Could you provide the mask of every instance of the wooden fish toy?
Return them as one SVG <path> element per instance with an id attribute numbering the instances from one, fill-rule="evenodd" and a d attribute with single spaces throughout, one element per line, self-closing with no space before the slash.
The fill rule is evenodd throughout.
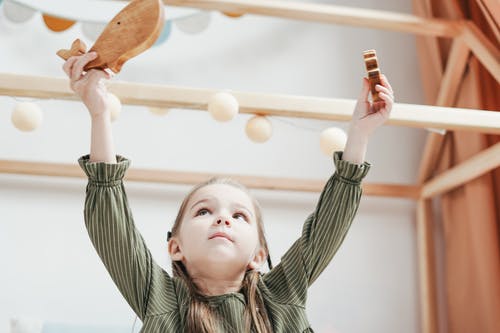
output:
<path id="1" fill-rule="evenodd" d="M 162 0 L 133 0 L 112 19 L 105 28 L 89 52 L 97 52 L 98 57 L 86 65 L 84 70 L 108 68 L 114 72 L 118 73 L 126 61 L 143 52 L 150 48 L 155 42 L 159 36 L 163 28 L 164 22 L 164 12 Z M 57 55 L 66 60 L 70 57 L 86 53 L 86 46 L 80 39 L 74 41 L 70 50 L 58 50 Z"/>
<path id="2" fill-rule="evenodd" d="M 368 50 L 363 52 L 363 55 L 369 82 L 370 84 L 370 88 L 372 96 L 372 101 L 374 102 L 381 101 L 378 92 L 375 88 L 377 84 L 381 84 L 380 77 L 381 75 L 375 50 Z"/>

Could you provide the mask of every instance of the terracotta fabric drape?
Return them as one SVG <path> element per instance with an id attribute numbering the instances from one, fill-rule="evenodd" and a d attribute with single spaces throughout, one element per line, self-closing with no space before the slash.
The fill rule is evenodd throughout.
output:
<path id="1" fill-rule="evenodd" d="M 446 316 L 448 333 L 500 333 L 500 167 L 478 178 L 463 186 L 449 192 L 441 197 L 445 254 Z M 500 86 L 473 55 L 469 58 L 467 68 L 462 78 L 455 102 L 451 106 L 500 111 Z M 418 46 L 424 90 L 428 104 L 435 104 L 451 43 L 451 40 L 418 37 Z M 413 0 L 415 14 L 420 16 L 451 19 L 468 19 L 474 22 L 491 41 L 498 44 L 496 39 L 476 0 L 467 1 L 449 0 Z M 433 174 L 437 174 L 466 160 L 495 143 L 500 142 L 500 136 L 496 136 L 467 132 L 451 132 L 446 135 L 440 162 Z"/>

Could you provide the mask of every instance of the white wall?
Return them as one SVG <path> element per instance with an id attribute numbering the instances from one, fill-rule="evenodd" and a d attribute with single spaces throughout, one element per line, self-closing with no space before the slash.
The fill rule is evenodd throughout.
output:
<path id="1" fill-rule="evenodd" d="M 382 69 L 390 79 L 399 102 L 422 103 L 414 36 L 405 34 L 251 16 L 234 20 L 214 13 L 210 27 L 200 35 L 187 35 L 174 29 L 169 41 L 128 62 L 117 80 L 325 97 L 355 98 L 359 91 L 363 67 L 361 51 L 376 48 Z M 7 332 L 8 317 L 23 316 L 53 321 L 132 324 L 134 317 L 116 290 L 91 246 L 84 229 L 82 213 L 85 181 L 79 180 L 0 175 L 0 261 L 3 265 L 0 277 L 0 332 Z M 318 332 L 418 332 L 418 309 L 413 201 L 376 198 L 365 196 L 349 236 L 329 267 L 311 289 L 309 304 L 310 321 Z M 228 124 L 218 124 L 202 112 L 174 110 L 165 117 L 157 117 L 140 107 L 125 107 L 121 117 L 114 125 L 117 151 L 133 160 L 133 166 L 196 171 L 326 179 L 333 170 L 331 160 L 320 153 L 318 138 L 321 130 L 333 125 L 347 126 L 330 122 L 272 118 L 274 136 L 267 144 L 253 144 L 244 135 L 244 125 L 249 116 L 243 115 Z M 10 110 L 18 100 L 0 96 L 0 158 L 72 163 L 89 149 L 89 118 L 80 102 L 36 101 L 44 110 L 44 125 L 33 133 L 20 133 L 10 124 Z M 0 18 L 0 72 L 62 76 L 61 61 L 54 55 L 56 50 L 67 47 L 81 33 L 78 25 L 64 33 L 50 33 L 38 17 L 17 27 Z M 425 131 L 387 126 L 375 133 L 366 158 L 374 165 L 366 181 L 414 183 Z M 128 189 L 136 221 L 158 262 L 168 268 L 164 236 L 188 187 L 129 183 Z M 318 194 L 254 191 L 262 203 L 273 258 L 275 262 L 299 234 L 303 220 L 315 205 Z M 383 3 L 385 9 L 411 13 L 410 1 L 391 0 Z M 376 8 L 376 1 L 332 1 L 332 3 Z M 33 41 L 43 41 L 39 47 Z"/>
<path id="2" fill-rule="evenodd" d="M 81 215 L 85 181 L 39 178 L 1 176 L 2 220 L 1 229 L 2 261 L 7 268 L 0 278 L 3 296 L 0 311 L 4 321 L 11 316 L 42 318 L 51 321 L 60 321 L 94 323 L 132 323 L 133 316 L 106 273 L 87 237 Z M 359 213 L 348 237 L 330 266 L 311 289 L 309 304 L 310 321 L 319 332 L 328 332 L 327 327 L 335 328 L 335 332 L 403 332 L 416 332 L 415 248 L 412 223 L 413 204 L 402 200 L 384 200 L 365 197 Z M 186 187 L 135 184 L 129 183 L 128 188 L 135 219 L 159 264 L 170 269 L 165 247 L 165 236 L 172 223 Z M 302 222 L 315 204 L 316 194 L 289 194 L 280 192 L 254 191 L 263 207 L 271 253 L 275 262 L 300 233 Z"/>

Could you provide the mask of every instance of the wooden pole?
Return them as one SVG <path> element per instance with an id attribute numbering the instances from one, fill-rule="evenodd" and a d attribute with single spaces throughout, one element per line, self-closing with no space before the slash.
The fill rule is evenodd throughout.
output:
<path id="1" fill-rule="evenodd" d="M 129 181 L 157 183 L 180 184 L 185 184 L 190 185 L 197 184 L 215 176 L 221 176 L 230 177 L 241 182 L 241 183 L 250 188 L 254 188 L 272 190 L 295 191 L 310 192 L 321 192 L 325 184 L 324 180 L 314 180 L 287 178 L 219 174 L 173 171 L 150 169 L 144 169 L 132 168 L 127 171 L 125 179 Z M 6 160 L 0 160 L 0 173 L 25 175 L 80 178 L 85 178 L 85 175 L 79 166 L 71 164 L 31 162 Z M 374 196 L 396 197 L 413 199 L 417 199 L 420 194 L 420 187 L 409 185 L 385 184 L 363 184 L 363 188 L 364 194 Z"/>
<path id="2" fill-rule="evenodd" d="M 418 200 L 417 205 L 417 222 L 416 227 L 418 254 L 420 306 L 421 328 L 421 332 L 426 333 L 438 333 L 438 324 L 436 282 L 435 255 L 435 251 L 433 235 L 433 224 L 432 201 L 428 200 Z"/>
<path id="3" fill-rule="evenodd" d="M 240 113 L 259 114 L 263 115 L 339 121 L 350 121 L 356 100 L 283 95 L 232 91 L 232 93 L 238 101 L 240 106 Z M 420 128 L 428 128 L 432 127 L 453 130 L 473 131 L 492 134 L 500 134 L 500 113 L 491 111 L 440 107 L 436 106 L 418 105 L 398 103 L 394 107 L 387 125 L 393 125 Z M 109 82 L 109 90 L 120 98 L 123 104 L 163 107 L 185 108 L 206 111 L 210 98 L 218 91 L 211 89 L 184 88 L 149 84 L 139 84 L 124 82 Z M 9 74 L 0 74 L 0 95 L 24 97 L 74 100 L 78 99 L 70 89 L 67 79 Z"/>

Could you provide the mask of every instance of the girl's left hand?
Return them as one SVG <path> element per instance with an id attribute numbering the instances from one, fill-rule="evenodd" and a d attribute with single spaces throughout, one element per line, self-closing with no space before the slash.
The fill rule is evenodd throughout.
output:
<path id="1" fill-rule="evenodd" d="M 370 90 L 369 82 L 367 78 L 363 78 L 363 87 L 358 99 L 352 118 L 350 130 L 361 136 L 368 137 L 373 133 L 375 129 L 382 125 L 389 117 L 394 103 L 394 92 L 385 75 L 381 75 L 381 81 L 382 85 L 377 85 L 376 89 L 379 93 L 381 100 L 373 103 L 367 100 Z"/>

